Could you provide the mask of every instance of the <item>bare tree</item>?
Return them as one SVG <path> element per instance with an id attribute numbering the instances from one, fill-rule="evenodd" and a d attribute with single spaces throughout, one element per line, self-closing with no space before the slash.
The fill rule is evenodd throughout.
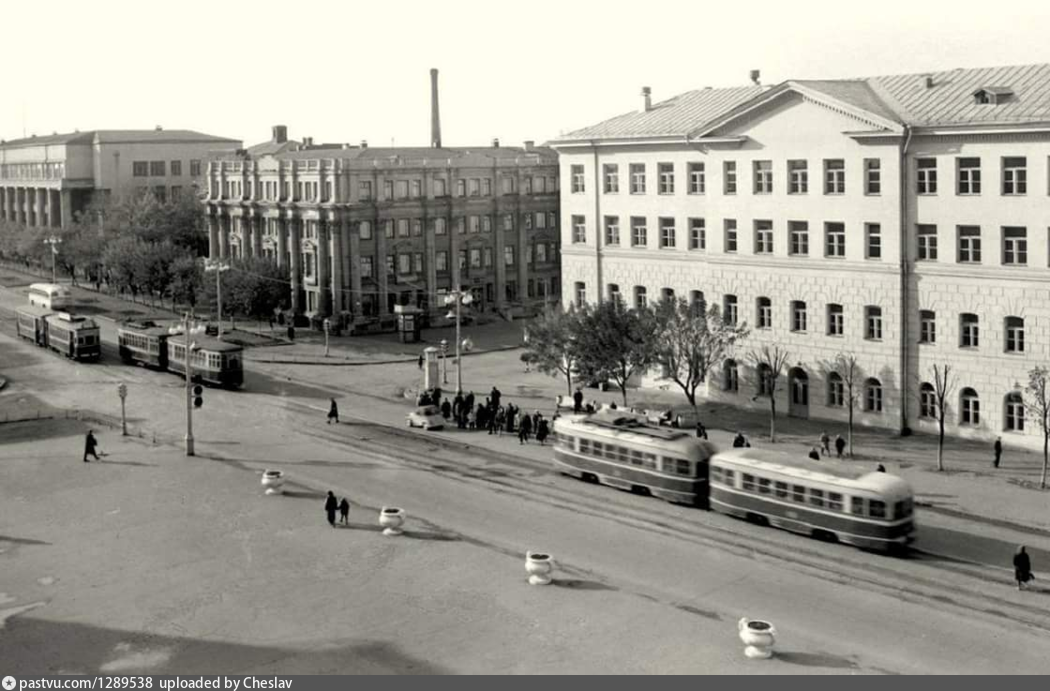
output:
<path id="1" fill-rule="evenodd" d="M 1050 372 L 1045 367 L 1039 366 L 1029 371 L 1029 382 L 1025 390 L 1025 399 L 1024 403 L 1026 414 L 1037 421 L 1042 432 L 1044 444 L 1043 453 L 1043 461 L 1040 484 L 1040 489 L 1045 489 L 1047 480 L 1048 462 L 1050 458 Z"/>
<path id="2" fill-rule="evenodd" d="M 858 400 L 864 373 L 855 354 L 851 352 L 840 352 L 834 359 L 824 364 L 825 369 L 829 372 L 837 374 L 841 379 L 843 387 L 843 404 L 847 407 L 848 415 L 847 437 L 848 445 L 848 454 L 851 458 L 854 453 L 853 436 L 855 411 Z"/>
<path id="3" fill-rule="evenodd" d="M 955 387 L 956 376 L 952 371 L 951 366 L 945 363 L 931 365 L 934 382 L 934 391 L 937 405 L 936 416 L 938 421 L 939 429 L 937 460 L 937 471 L 944 471 L 943 452 L 945 433 L 945 420 L 950 397 Z"/>
<path id="4" fill-rule="evenodd" d="M 760 395 L 768 395 L 770 402 L 770 441 L 775 443 L 776 421 L 776 393 L 779 379 L 790 357 L 790 352 L 777 345 L 772 346 L 766 345 L 758 349 L 749 352 L 748 358 L 756 369 L 760 383 Z"/>

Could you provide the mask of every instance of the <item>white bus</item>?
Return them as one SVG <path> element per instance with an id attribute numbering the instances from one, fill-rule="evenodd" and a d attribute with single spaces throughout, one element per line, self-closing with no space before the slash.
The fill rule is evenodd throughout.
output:
<path id="1" fill-rule="evenodd" d="M 36 283 L 29 286 L 28 293 L 29 304 L 57 311 L 69 308 L 72 304 L 72 294 L 68 287 L 55 284 Z"/>

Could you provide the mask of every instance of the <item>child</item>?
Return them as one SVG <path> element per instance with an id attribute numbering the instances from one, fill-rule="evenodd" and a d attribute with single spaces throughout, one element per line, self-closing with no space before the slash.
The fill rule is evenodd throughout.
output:
<path id="1" fill-rule="evenodd" d="M 348 515 L 350 507 L 348 500 L 344 497 L 339 505 L 340 517 L 341 515 L 340 522 L 341 524 L 348 525 Z"/>

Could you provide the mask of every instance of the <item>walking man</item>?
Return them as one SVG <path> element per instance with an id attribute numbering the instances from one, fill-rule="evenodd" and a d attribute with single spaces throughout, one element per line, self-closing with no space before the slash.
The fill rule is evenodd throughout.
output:
<path id="1" fill-rule="evenodd" d="M 583 397 L 582 391 L 578 387 L 573 395 L 574 407 L 574 413 L 580 413 L 582 409 Z"/>
<path id="2" fill-rule="evenodd" d="M 705 427 L 701 421 L 696 422 L 696 438 L 708 439 L 708 435 Z"/>
<path id="3" fill-rule="evenodd" d="M 86 436 L 85 443 L 85 449 L 83 459 L 84 462 L 89 462 L 88 457 L 90 454 L 96 461 L 100 460 L 96 452 L 97 446 L 97 441 L 93 434 L 93 430 L 89 430 Z"/>
<path id="4" fill-rule="evenodd" d="M 1002 450 L 1003 449 L 1001 441 L 1001 437 L 997 437 L 997 438 L 994 444 L 994 456 L 993 467 L 997 469 L 1000 465 Z"/>
<path id="5" fill-rule="evenodd" d="M 843 439 L 841 435 L 836 435 L 835 444 L 836 451 L 837 453 L 837 457 L 841 459 L 843 456 L 843 452 L 845 448 L 846 444 L 845 440 Z"/>
<path id="6" fill-rule="evenodd" d="M 830 438 L 825 429 L 821 434 L 820 439 L 821 447 L 821 451 L 822 455 L 826 455 L 830 456 Z"/>
<path id="7" fill-rule="evenodd" d="M 424 361 L 425 361 L 424 354 L 420 353 L 418 360 L 418 366 L 419 370 L 423 371 Z"/>
<path id="8" fill-rule="evenodd" d="M 1031 569 L 1031 564 L 1029 555 L 1027 554 L 1025 546 L 1021 545 L 1018 549 L 1013 558 L 1013 563 L 1015 570 L 1015 576 L 1019 590 L 1027 589 L 1027 583 L 1034 578 Z"/>
<path id="9" fill-rule="evenodd" d="M 334 398 L 330 398 L 330 408 L 327 417 L 327 424 L 331 424 L 333 419 L 337 425 L 339 422 L 338 411 L 338 407 L 336 402 Z"/>
<path id="10" fill-rule="evenodd" d="M 325 505 L 325 509 L 330 526 L 334 528 L 336 525 L 336 512 L 338 508 L 338 503 L 334 494 L 332 491 L 328 491 Z"/>

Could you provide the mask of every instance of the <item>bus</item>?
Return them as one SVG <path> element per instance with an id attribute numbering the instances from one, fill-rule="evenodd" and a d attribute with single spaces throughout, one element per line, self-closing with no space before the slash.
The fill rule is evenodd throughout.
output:
<path id="1" fill-rule="evenodd" d="M 710 460 L 710 507 L 714 511 L 814 537 L 870 549 L 894 552 L 914 540 L 913 491 L 905 480 L 887 473 L 854 469 L 828 461 L 801 460 L 780 451 L 741 448 L 716 453 Z"/>
<path id="2" fill-rule="evenodd" d="M 28 287 L 28 301 L 30 305 L 47 308 L 53 311 L 68 309 L 72 304 L 72 295 L 69 288 L 58 284 L 34 283 Z"/>
<path id="3" fill-rule="evenodd" d="M 644 417 L 624 411 L 605 409 L 590 415 L 570 415 L 554 421 L 555 444 L 554 461 L 557 471 L 573 477 L 663 499 L 669 502 L 707 507 L 708 459 L 717 452 L 713 445 L 682 430 L 664 428 L 648 424 Z"/>

